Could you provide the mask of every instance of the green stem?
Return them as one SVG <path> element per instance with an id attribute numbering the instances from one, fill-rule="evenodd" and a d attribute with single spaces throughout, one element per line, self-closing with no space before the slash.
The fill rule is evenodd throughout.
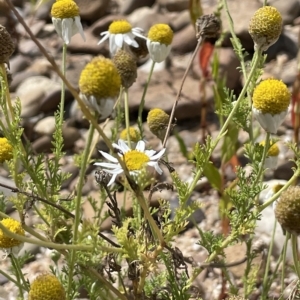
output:
<path id="1" fill-rule="evenodd" d="M 21 282 L 20 274 L 18 268 L 18 267 L 15 262 L 13 254 L 11 254 L 10 257 L 12 265 L 13 268 L 15 272 L 16 280 L 18 283 L 18 285 L 17 285 L 19 289 L 19 295 L 21 298 L 22 300 L 25 298 L 23 297 L 24 291 L 23 293 L 24 288 Z"/>
<path id="2" fill-rule="evenodd" d="M 27 283 L 22 272 L 22 270 L 18 260 L 13 254 L 10 254 L 11 261 L 13 266 L 16 273 L 17 280 L 19 283 L 19 288 L 22 287 L 22 289 L 23 289 L 28 292 L 29 290 L 28 284 Z M 20 290 L 20 296 L 24 295 L 23 294 L 22 290 Z"/>
<path id="3" fill-rule="evenodd" d="M 263 204 L 258 207 L 258 212 L 264 211 L 263 210 L 274 202 L 281 194 L 281 193 L 289 188 L 299 176 L 300 174 L 300 169 L 297 169 L 294 174 L 286 184 L 275 194 Z"/>
<path id="4" fill-rule="evenodd" d="M 298 257 L 297 244 L 297 235 L 295 234 L 291 234 L 291 238 L 292 248 L 294 264 L 295 271 L 298 277 L 298 280 L 300 280 L 300 270 Z"/>
<path id="5" fill-rule="evenodd" d="M 23 288 L 21 284 L 20 286 L 20 283 L 5 272 L 0 269 L 0 274 L 1 274 L 5 277 L 11 282 L 15 284 L 18 288 L 20 290 L 24 289 Z"/>
<path id="6" fill-rule="evenodd" d="M 89 153 L 92 141 L 94 130 L 94 125 L 90 124 L 89 132 L 85 147 L 81 161 L 80 169 L 79 180 L 77 187 L 77 196 L 75 202 L 75 217 L 73 229 L 73 244 L 76 244 L 78 236 L 78 233 L 81 216 L 82 191 L 85 179 L 86 168 L 87 166 Z M 71 294 L 72 285 L 74 273 L 74 268 L 76 260 L 76 250 L 73 250 L 70 255 L 69 271 L 68 274 L 69 275 L 67 295 L 68 299 Z"/>
<path id="7" fill-rule="evenodd" d="M 8 107 L 11 115 L 12 119 L 14 119 L 14 112 L 12 104 L 9 90 L 9 86 L 8 84 L 6 70 L 4 64 L 5 63 L 0 63 L 1 72 L 3 76 L 5 87 L 5 96 Z"/>
<path id="8" fill-rule="evenodd" d="M 0 222 L 0 230 L 2 230 L 4 234 L 10 238 L 17 240 L 21 242 L 34 244 L 43 247 L 48 248 L 52 248 L 58 250 L 75 250 L 90 251 L 94 249 L 94 246 L 90 245 L 91 246 L 77 244 L 79 245 L 59 244 L 53 243 L 30 238 L 14 233 L 8 229 L 2 224 Z M 114 251 L 120 252 L 121 248 L 115 248 L 103 246 L 100 246 L 103 250 L 109 252 L 109 251 L 116 252 Z"/>
<path id="9" fill-rule="evenodd" d="M 60 125 L 62 131 L 62 126 L 64 118 L 64 113 L 65 95 L 65 85 L 64 81 L 62 81 L 61 86 L 61 93 L 60 110 Z M 67 46 L 64 42 L 63 46 L 62 57 L 62 73 L 65 77 L 66 73 L 66 58 Z"/>
<path id="10" fill-rule="evenodd" d="M 291 237 L 289 232 L 287 232 L 284 244 L 282 256 L 282 266 L 281 283 L 281 294 L 282 296 L 285 288 L 284 280 L 285 278 L 285 270 L 286 264 L 285 266 L 286 257 L 288 242 L 290 238 Z M 282 297 L 281 295 L 280 300 Z"/>
<path id="11" fill-rule="evenodd" d="M 147 81 L 144 88 L 143 93 L 139 107 L 138 114 L 138 126 L 140 131 L 141 137 L 143 137 L 142 116 L 143 111 L 145 102 L 145 98 L 150 81 L 152 76 L 155 65 L 155 63 L 156 62 L 152 61 L 150 72 L 149 72 Z"/>
<path id="12" fill-rule="evenodd" d="M 128 89 L 126 88 L 124 88 L 124 100 L 125 118 L 125 122 L 127 134 L 128 147 L 131 149 L 130 129 L 129 109 L 128 96 Z"/>
<path id="13" fill-rule="evenodd" d="M 219 250 L 217 251 L 212 252 L 205 262 L 205 263 L 209 263 L 213 261 L 220 252 L 221 251 L 225 248 L 237 238 L 233 235 L 230 235 L 224 240 L 219 248 Z M 204 269 L 200 264 L 200 267 L 195 269 L 190 279 L 189 278 L 189 283 L 193 284 L 192 283 L 196 278 Z"/>
<path id="14" fill-rule="evenodd" d="M 263 283 L 262 288 L 263 286 L 262 299 L 266 299 L 269 289 L 268 290 L 269 285 L 268 283 L 269 275 L 268 277 L 270 267 L 271 259 L 271 255 L 273 248 L 277 222 L 275 218 L 273 229 L 271 241 L 269 246 L 267 259 L 264 276 Z"/>
<path id="15" fill-rule="evenodd" d="M 257 51 L 258 52 L 253 62 L 252 67 L 246 82 L 236 102 L 231 111 L 224 124 L 215 140 L 215 142 L 208 153 L 206 161 L 202 168 L 204 168 L 210 157 L 217 145 L 219 141 L 224 135 L 226 132 L 228 126 L 237 110 L 239 105 L 241 101 L 244 97 L 247 91 L 247 90 L 252 78 L 256 71 L 257 66 L 259 62 L 259 58 L 262 52 L 259 48 Z M 200 177 L 202 176 L 203 170 L 204 169 L 199 169 L 194 177 L 193 181 L 192 182 L 189 187 L 188 191 L 185 196 L 185 201 L 188 199 L 194 190 Z"/>
<path id="16" fill-rule="evenodd" d="M 254 187 L 260 181 L 263 174 L 263 172 L 265 168 L 264 166 L 267 155 L 270 145 L 270 133 L 268 132 L 267 131 L 266 136 L 265 143 L 263 151 L 263 153 L 261 161 L 259 168 L 259 170 L 255 181 L 253 185 Z"/>

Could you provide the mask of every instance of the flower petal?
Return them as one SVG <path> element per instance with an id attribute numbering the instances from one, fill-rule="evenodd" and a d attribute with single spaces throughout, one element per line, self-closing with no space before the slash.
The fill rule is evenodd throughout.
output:
<path id="1" fill-rule="evenodd" d="M 100 44 L 109 38 L 110 34 L 109 36 L 108 30 L 105 34 L 105 32 L 101 33 L 101 35 L 104 35 L 97 44 L 98 46 Z"/>
<path id="2" fill-rule="evenodd" d="M 138 142 L 135 149 L 138 151 L 143 152 L 145 151 L 145 142 L 142 140 L 138 141 Z"/>
<path id="3" fill-rule="evenodd" d="M 166 150 L 166 148 L 163 148 L 163 149 L 159 151 L 155 156 L 154 154 L 151 158 L 150 156 L 150 160 L 156 160 L 161 158 L 164 154 Z"/>
<path id="4" fill-rule="evenodd" d="M 123 39 L 125 43 L 133 47 L 137 48 L 139 47 L 138 43 L 134 40 L 133 34 L 132 36 L 129 34 L 124 34 Z"/>
<path id="5" fill-rule="evenodd" d="M 118 166 L 117 164 L 109 163 L 101 162 L 97 162 L 99 163 L 94 163 L 94 165 L 99 166 L 103 168 L 111 168 L 113 169 L 117 167 Z"/>
<path id="6" fill-rule="evenodd" d="M 81 22 L 81 20 L 79 16 L 76 16 L 75 19 L 75 23 L 78 29 L 78 31 L 82 37 L 85 42 L 86 40 L 83 29 Z"/>
<path id="7" fill-rule="evenodd" d="M 118 160 L 114 157 L 107 153 L 102 151 L 99 151 L 105 158 L 113 162 L 118 163 Z"/>
<path id="8" fill-rule="evenodd" d="M 124 38 L 125 34 L 116 34 L 115 37 L 114 41 L 116 46 L 119 48 L 122 48 L 124 40 Z"/>

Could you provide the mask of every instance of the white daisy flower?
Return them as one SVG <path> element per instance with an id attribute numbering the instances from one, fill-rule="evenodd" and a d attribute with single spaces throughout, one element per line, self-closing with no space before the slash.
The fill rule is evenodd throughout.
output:
<path id="1" fill-rule="evenodd" d="M 151 27 L 148 33 L 147 44 L 146 42 L 150 57 L 154 62 L 159 63 L 165 60 L 166 58 L 169 54 L 171 50 L 171 45 L 173 38 L 173 32 L 169 25 L 165 24 L 156 24 Z"/>
<path id="2" fill-rule="evenodd" d="M 290 102 L 291 95 L 286 85 L 282 81 L 275 79 L 262 80 L 254 90 L 252 100 L 253 100 L 253 104 L 252 108 L 253 114 L 260 124 L 263 129 L 267 132 L 274 134 L 276 134 L 279 127 L 282 123 L 287 115 L 288 109 Z"/>
<path id="3" fill-rule="evenodd" d="M 79 13 L 79 9 L 76 3 L 72 0 L 56 0 L 52 7 L 51 11 L 52 21 L 57 33 L 63 40 L 65 44 L 69 44 L 71 40 L 72 36 L 79 32 L 85 42 L 85 37 L 80 19 Z"/>
<path id="4" fill-rule="evenodd" d="M 127 144 L 123 140 L 119 139 L 117 144 L 113 143 L 113 147 L 118 150 L 118 154 L 124 162 L 130 174 L 131 175 L 136 176 L 143 170 L 145 166 L 149 166 L 154 168 L 157 173 L 161 174 L 163 172 L 159 166 L 158 161 L 163 155 L 166 149 L 165 148 L 159 151 L 158 153 L 154 150 L 145 150 L 145 142 L 141 140 L 137 143 L 137 147 L 133 150 L 129 148 Z M 101 163 L 95 163 L 95 165 L 102 167 L 104 171 L 112 175 L 111 179 L 107 186 L 109 186 L 115 181 L 117 176 L 123 173 L 122 167 L 116 158 L 102 151 L 99 152 L 111 163 L 99 162 Z"/>
<path id="5" fill-rule="evenodd" d="M 108 39 L 109 39 L 109 48 L 112 56 L 114 56 L 119 49 L 123 49 L 125 44 L 127 44 L 132 47 L 137 48 L 139 47 L 138 43 L 134 40 L 135 36 L 142 37 L 143 29 L 137 27 L 133 28 L 132 27 L 130 23 L 126 20 L 118 20 L 111 23 L 108 30 L 101 33 L 102 38 L 98 43 L 98 45 Z"/>

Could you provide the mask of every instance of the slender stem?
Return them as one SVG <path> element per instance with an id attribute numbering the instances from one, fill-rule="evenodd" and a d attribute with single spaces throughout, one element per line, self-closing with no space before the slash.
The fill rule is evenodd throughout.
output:
<path id="1" fill-rule="evenodd" d="M 24 299 L 23 294 L 25 293 L 22 291 L 26 289 L 22 286 L 20 274 L 18 266 L 15 261 L 13 254 L 11 254 L 10 257 L 13 269 L 15 270 L 16 281 L 18 282 L 19 294 L 22 300 Z"/>
<path id="2" fill-rule="evenodd" d="M 5 85 L 5 94 L 7 103 L 12 119 L 14 119 L 14 112 L 11 100 L 9 91 L 9 87 L 7 79 L 7 75 L 5 67 L 3 63 L 0 64 L 1 70 L 1 72 L 3 76 Z"/>
<path id="3" fill-rule="evenodd" d="M 14 233 L 8 229 L 2 224 L 0 222 L 0 228 L 6 236 L 19 241 L 38 245 L 42 247 L 51 248 L 58 250 L 62 250 L 66 249 L 73 250 L 73 249 L 85 251 L 90 251 L 94 249 L 94 246 L 90 245 L 91 246 L 77 244 L 79 245 L 59 244 L 53 243 L 30 238 Z M 101 246 L 104 252 L 105 251 L 110 251 L 115 252 L 115 249 L 119 252 L 120 252 L 121 248 L 114 248 L 109 247 Z"/>
<path id="4" fill-rule="evenodd" d="M 78 233 L 81 216 L 82 191 L 85 179 L 86 168 L 87 166 L 89 153 L 94 131 L 94 125 L 90 124 L 89 132 L 85 147 L 81 161 L 80 169 L 79 180 L 77 187 L 77 196 L 75 202 L 75 217 L 73 229 L 73 244 L 76 244 L 78 236 Z M 67 298 L 71 293 L 72 285 L 74 273 L 74 268 L 76 260 L 76 249 L 71 252 L 70 258 L 69 269 L 68 273 L 69 277 L 68 283 Z"/>
<path id="5" fill-rule="evenodd" d="M 64 113 L 65 95 L 65 85 L 64 81 L 62 81 L 61 86 L 61 93 L 60 110 L 60 126 L 61 128 L 63 123 L 64 117 Z M 64 42 L 63 46 L 62 57 L 62 73 L 65 77 L 66 73 L 66 58 L 67 46 Z"/>
<path id="6" fill-rule="evenodd" d="M 17 258 L 12 254 L 10 254 L 11 261 L 13 265 L 14 269 L 18 275 L 17 274 L 17 279 L 20 280 L 20 284 L 22 284 L 23 289 L 27 291 L 29 290 L 28 285 L 24 277 L 21 267 Z M 22 293 L 21 293 L 22 295 L 24 294 Z"/>
<path id="7" fill-rule="evenodd" d="M 169 122 L 164 139 L 162 147 L 164 148 L 166 145 L 167 140 L 169 136 L 172 126 L 173 119 L 175 114 L 175 110 L 180 99 L 180 97 L 185 80 L 191 67 L 193 61 L 198 51 L 203 40 L 203 38 L 201 35 L 198 40 L 198 42 L 190 60 L 184 74 L 179 88 L 177 93 L 176 98 L 171 111 Z"/>
<path id="8" fill-rule="evenodd" d="M 195 269 L 194 268 L 194 272 L 192 275 L 189 280 L 190 283 L 192 283 L 195 279 L 204 269 L 206 264 L 212 262 L 220 252 L 221 250 L 225 248 L 231 243 L 235 240 L 236 236 L 235 238 L 232 234 L 225 239 L 219 248 L 219 250 L 217 251 L 212 252 L 205 262 L 204 266 L 202 267 L 200 266 L 199 268 Z"/>
<path id="9" fill-rule="evenodd" d="M 282 192 L 288 189 L 288 187 L 292 185 L 299 176 L 300 174 L 300 169 L 297 169 L 294 174 L 286 184 L 275 194 L 263 204 L 258 207 L 258 212 L 264 211 L 263 210 L 274 202 L 280 196 Z"/>
<path id="10" fill-rule="evenodd" d="M 131 145 L 130 132 L 130 126 L 129 111 L 128 94 L 128 89 L 126 88 L 124 88 L 124 100 L 125 118 L 125 122 L 127 134 L 128 147 L 131 149 Z"/>
<path id="11" fill-rule="evenodd" d="M 293 255 L 294 265 L 295 271 L 298 277 L 298 280 L 300 280 L 300 271 L 298 255 L 297 244 L 297 235 L 295 234 L 291 234 L 292 251 Z"/>
<path id="12" fill-rule="evenodd" d="M 281 283 L 281 292 L 282 296 L 285 288 L 284 280 L 285 278 L 285 270 L 286 264 L 285 266 L 286 257 L 288 242 L 290 238 L 291 237 L 289 232 L 287 232 L 284 244 L 282 256 L 282 266 Z"/>
<path id="13" fill-rule="evenodd" d="M 8 274 L 0 269 L 0 274 L 1 274 L 5 277 L 11 282 L 15 284 L 18 288 L 19 290 L 23 289 L 19 282 L 13 278 Z"/>
<path id="14" fill-rule="evenodd" d="M 262 299 L 263 299 L 267 296 L 269 289 L 268 290 L 269 285 L 268 284 L 268 280 L 269 276 L 268 275 L 270 267 L 272 250 L 273 250 L 275 234 L 276 230 L 277 221 L 275 218 L 272 234 L 272 236 L 269 247 L 268 252 L 267 260 L 265 270 L 263 282 L 262 288 L 263 286 Z"/>
<path id="15" fill-rule="evenodd" d="M 264 146 L 262 158 L 260 164 L 258 173 L 256 179 L 254 183 L 254 186 L 260 181 L 263 174 L 263 172 L 265 168 L 265 166 L 264 166 L 267 155 L 270 145 L 270 134 L 271 133 L 267 132 Z"/>
<path id="16" fill-rule="evenodd" d="M 145 98 L 148 88 L 153 72 L 155 66 L 155 62 L 153 60 L 152 62 L 149 74 L 148 73 L 148 78 L 144 88 L 143 93 L 139 107 L 138 114 L 138 126 L 140 131 L 141 137 L 143 137 L 142 116 L 143 111 L 145 102 Z"/>

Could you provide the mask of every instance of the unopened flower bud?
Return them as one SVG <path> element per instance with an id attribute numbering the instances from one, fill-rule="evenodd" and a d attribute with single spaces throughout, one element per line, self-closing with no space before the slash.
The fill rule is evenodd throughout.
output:
<path id="1" fill-rule="evenodd" d="M 112 59 L 116 67 L 121 78 L 122 86 L 126 88 L 129 88 L 136 81 L 137 75 L 137 68 L 136 61 L 132 55 L 126 51 L 121 49 L 120 48 Z"/>
<path id="2" fill-rule="evenodd" d="M 168 126 L 170 116 L 162 110 L 158 108 L 153 108 L 155 109 L 150 110 L 147 117 L 147 123 L 151 132 L 156 135 L 159 139 L 163 140 Z"/>
<path id="3" fill-rule="evenodd" d="M 299 223 L 300 215 L 300 186 L 291 186 L 285 191 L 283 191 L 279 199 L 275 208 L 275 215 L 282 228 L 291 233 L 300 234 L 300 221 Z"/>
<path id="4" fill-rule="evenodd" d="M 277 41 L 281 33 L 282 29 L 282 18 L 278 10 L 274 7 L 268 6 L 264 6 L 256 11 L 250 21 L 249 28 L 249 32 L 254 42 L 255 49 L 259 48 L 263 51 L 267 50 L 267 49 Z"/>
<path id="5" fill-rule="evenodd" d="M 198 18 L 196 22 L 196 35 L 197 39 L 201 37 L 206 37 L 210 38 L 217 37 L 218 34 L 220 30 L 220 20 L 213 14 L 209 14 L 211 15 L 204 15 Z"/>
<path id="6" fill-rule="evenodd" d="M 0 63 L 6 63 L 8 64 L 9 57 L 11 56 L 15 49 L 15 47 L 11 37 L 4 26 L 0 25 Z"/>

